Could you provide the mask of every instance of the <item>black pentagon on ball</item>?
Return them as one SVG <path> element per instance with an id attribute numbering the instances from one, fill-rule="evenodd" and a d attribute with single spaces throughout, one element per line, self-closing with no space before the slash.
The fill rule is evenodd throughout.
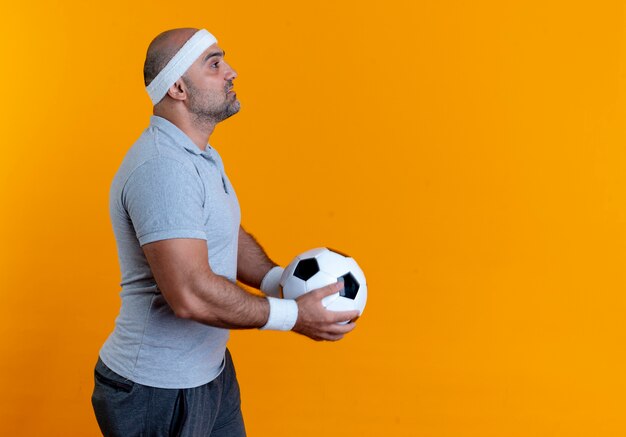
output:
<path id="1" fill-rule="evenodd" d="M 314 258 L 310 258 L 299 261 L 294 272 L 294 276 L 303 280 L 306 281 L 312 277 L 320 271 L 319 266 L 317 260 Z"/>
<path id="2" fill-rule="evenodd" d="M 337 279 L 344 283 L 344 287 L 340 292 L 340 296 L 348 298 L 354 300 L 359 290 L 360 286 L 359 282 L 355 278 L 350 272 Z"/>

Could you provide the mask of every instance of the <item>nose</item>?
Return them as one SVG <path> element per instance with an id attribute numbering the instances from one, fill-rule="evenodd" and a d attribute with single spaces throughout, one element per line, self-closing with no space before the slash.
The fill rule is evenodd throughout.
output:
<path id="1" fill-rule="evenodd" d="M 227 64 L 228 68 L 225 77 L 225 79 L 231 81 L 237 78 L 238 74 L 237 73 L 230 65 L 231 64 Z"/>

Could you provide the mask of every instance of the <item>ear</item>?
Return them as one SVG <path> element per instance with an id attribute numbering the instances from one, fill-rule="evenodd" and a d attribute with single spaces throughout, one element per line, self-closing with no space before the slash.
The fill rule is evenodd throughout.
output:
<path id="1" fill-rule="evenodd" d="M 182 79 L 178 79 L 168 90 L 167 93 L 172 99 L 177 100 L 185 100 L 187 96 L 187 92 L 186 87 Z"/>

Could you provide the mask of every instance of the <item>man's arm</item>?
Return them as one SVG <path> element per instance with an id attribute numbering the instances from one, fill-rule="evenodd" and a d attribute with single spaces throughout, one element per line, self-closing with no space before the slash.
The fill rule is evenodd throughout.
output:
<path id="1" fill-rule="evenodd" d="M 158 286 L 170 306 L 178 317 L 191 319 L 222 328 L 257 328 L 264 325 L 269 315 L 269 305 L 265 299 L 248 293 L 222 276 L 214 274 L 209 265 L 206 241 L 199 239 L 169 239 L 146 244 L 143 249 Z"/>
<path id="2" fill-rule="evenodd" d="M 145 244 L 143 250 L 159 288 L 168 303 L 178 317 L 185 318 L 209 325 L 230 329 L 258 328 L 265 325 L 269 316 L 269 304 L 267 299 L 250 294 L 225 278 L 214 273 L 209 266 L 208 251 L 205 239 L 168 239 Z M 354 323 L 342 325 L 337 322 L 351 320 L 358 316 L 358 311 L 333 312 L 325 309 L 321 303 L 322 298 L 337 292 L 342 288 L 340 282 L 303 295 L 296 300 L 298 308 L 298 317 L 293 330 L 316 340 L 338 340 L 355 327 Z"/>
<path id="3" fill-rule="evenodd" d="M 262 281 L 267 272 L 277 265 L 268 256 L 264 250 L 252 235 L 245 231 L 241 226 L 239 230 L 238 245 L 237 279 L 247 285 L 259 289 Z"/>

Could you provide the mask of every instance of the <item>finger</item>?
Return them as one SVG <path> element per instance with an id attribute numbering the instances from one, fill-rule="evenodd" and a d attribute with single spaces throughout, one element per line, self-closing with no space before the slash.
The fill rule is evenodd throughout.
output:
<path id="1" fill-rule="evenodd" d="M 327 333 L 335 335 L 340 335 L 338 334 L 344 335 L 352 331 L 356 326 L 356 324 L 352 323 L 342 324 L 334 323 L 336 324 L 332 324 L 328 329 L 327 327 Z"/>
<path id="2" fill-rule="evenodd" d="M 343 282 L 336 282 L 312 291 L 312 293 L 315 293 L 320 299 L 327 296 L 340 292 L 343 288 L 344 287 Z"/>
<path id="3" fill-rule="evenodd" d="M 333 315 L 330 317 L 330 321 L 335 323 L 340 322 L 351 321 L 359 316 L 360 314 L 359 310 L 345 311 L 329 311 Z"/>
<path id="4" fill-rule="evenodd" d="M 322 339 L 325 341 L 336 341 L 342 339 L 344 336 L 345 335 L 340 333 L 336 333 L 324 332 L 326 333 L 322 334 Z"/>

